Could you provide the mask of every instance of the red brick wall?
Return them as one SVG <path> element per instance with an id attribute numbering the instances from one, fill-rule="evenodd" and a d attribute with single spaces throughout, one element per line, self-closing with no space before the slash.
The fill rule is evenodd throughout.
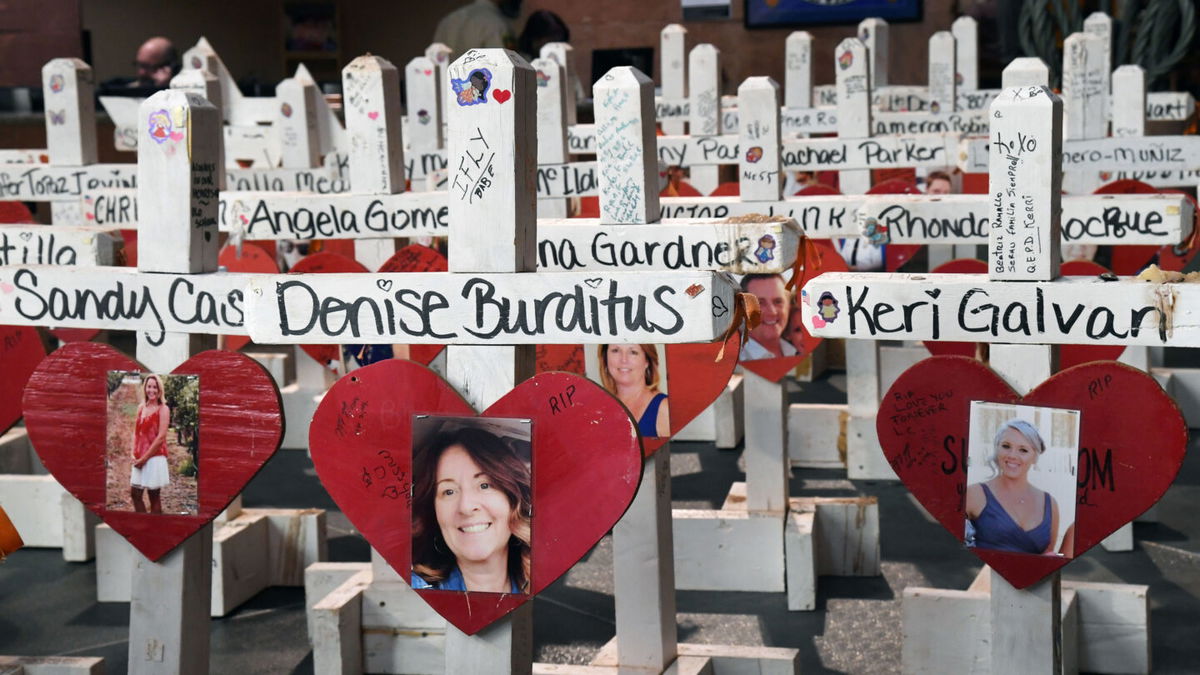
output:
<path id="1" fill-rule="evenodd" d="M 768 75 L 783 85 L 784 40 L 792 30 L 808 30 L 814 37 L 814 84 L 832 83 L 834 75 L 833 50 L 842 39 L 856 35 L 856 25 L 814 26 L 779 29 L 745 29 L 743 21 L 744 0 L 732 0 L 733 18 L 726 21 L 685 23 L 688 33 L 688 48 L 705 42 L 714 44 L 721 52 L 725 94 L 735 94 L 739 83 L 749 76 Z M 591 50 L 601 48 L 654 46 L 657 70 L 650 76 L 658 83 L 659 33 L 667 23 L 682 23 L 680 0 L 525 0 L 522 8 L 525 15 L 539 9 L 547 9 L 559 15 L 570 28 L 579 76 L 586 78 L 591 74 Z M 953 0 L 925 0 L 922 22 L 891 23 L 889 80 L 893 84 L 925 84 L 927 77 L 927 40 L 933 32 L 949 29 L 955 17 Z M 524 26 L 524 17 L 517 24 Z"/>

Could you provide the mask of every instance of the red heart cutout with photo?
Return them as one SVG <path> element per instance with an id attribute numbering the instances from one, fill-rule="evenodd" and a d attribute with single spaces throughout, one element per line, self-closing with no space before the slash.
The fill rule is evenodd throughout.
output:
<path id="1" fill-rule="evenodd" d="M 587 379 L 565 373 L 542 373 L 522 383 L 478 415 L 449 384 L 423 365 L 393 358 L 359 369 L 339 380 L 324 397 L 314 415 L 309 434 L 311 455 L 319 478 L 335 502 L 364 537 L 402 577 L 412 583 L 414 556 L 420 564 L 436 551 L 447 558 L 449 582 L 466 579 L 468 567 L 486 566 L 508 545 L 508 574 L 500 577 L 519 588 L 505 592 L 424 589 L 417 591 L 437 612 L 467 634 L 473 634 L 522 605 L 565 573 L 615 525 L 634 497 L 641 478 L 642 452 L 632 419 L 618 400 Z M 473 429 L 475 441 L 460 438 L 442 447 L 413 438 L 437 438 L 433 424 Z M 484 506 L 483 487 L 438 476 L 477 478 L 486 472 L 487 483 L 510 497 L 499 506 Z M 517 584 L 521 574 L 520 515 L 529 534 L 527 583 Z M 414 444 L 417 452 L 442 450 L 423 477 L 414 472 Z M 456 447 L 474 457 L 465 474 L 446 468 Z M 435 532 L 417 542 L 418 552 L 414 555 L 413 512 L 426 521 Z M 481 431 L 508 450 L 486 451 L 475 446 Z M 479 515 L 461 528 L 485 528 L 468 532 L 455 525 L 463 512 Z M 443 511 L 442 499 L 461 495 L 463 500 Z M 526 419 L 524 439 L 510 429 Z M 517 446 L 529 448 L 530 460 L 518 459 Z M 511 467 L 514 461 L 527 462 L 523 471 Z M 488 534 L 504 522 L 497 539 Z"/>
<path id="2" fill-rule="evenodd" d="M 1059 371 L 1063 370 L 1079 364 L 1094 361 L 1110 361 L 1118 359 L 1125 350 L 1124 345 L 1090 345 L 1064 344 L 1059 347 Z M 933 356 L 947 356 L 952 355 L 974 357 L 976 353 L 977 343 L 967 342 L 935 341 L 924 341 L 923 345 Z M 987 274 L 986 262 L 968 257 L 948 261 L 934 268 L 930 273 L 977 274 Z M 1062 262 L 1061 271 L 1062 276 L 1097 276 L 1110 271 L 1095 262 L 1080 260 Z"/>
<path id="3" fill-rule="evenodd" d="M 1080 410 L 1073 554 L 1075 558 L 1151 507 L 1171 485 L 1182 463 L 1187 445 L 1187 426 L 1177 406 L 1152 377 L 1142 371 L 1114 362 L 1090 362 L 1056 373 L 1024 397 L 1018 396 L 999 375 L 978 361 L 957 355 L 927 358 L 903 372 L 884 397 L 876 420 L 879 439 L 887 460 L 916 499 L 953 535 L 963 541 L 965 528 L 964 500 L 971 400 Z M 973 548 L 969 549 L 1016 588 L 1028 587 L 1067 564 L 1071 558 Z"/>
<path id="4" fill-rule="evenodd" d="M 108 509 L 107 459 L 109 398 L 108 371 L 147 371 L 136 361 L 103 343 L 76 343 L 62 347 L 45 358 L 30 377 L 23 399 L 26 426 L 32 443 L 44 465 L 64 487 L 152 562 L 161 558 L 222 512 L 278 448 L 283 432 L 280 396 L 272 378 L 260 364 L 240 353 L 218 350 L 203 351 L 176 367 L 171 374 L 199 376 L 197 496 L 196 515 L 157 514 Z M 113 476 L 129 478 L 118 466 Z M 169 496 L 170 488 L 162 488 L 164 502 Z M 172 475 L 171 482 L 183 483 Z"/>
<path id="5" fill-rule="evenodd" d="M 642 435 L 643 450 L 648 458 L 669 441 L 671 437 L 712 404 L 725 389 L 736 365 L 741 337 L 735 334 L 726 341 L 722 358 L 718 360 L 722 346 L 722 342 L 691 344 L 654 345 L 656 355 L 665 350 L 666 396 L 657 404 L 650 402 L 637 413 L 650 414 L 651 405 L 656 413 L 654 419 L 647 419 Z M 586 377 L 587 360 L 591 358 L 598 373 L 603 367 L 598 345 L 552 345 L 538 347 L 536 369 L 539 373 L 565 371 Z M 664 437 L 650 433 L 649 427 L 656 426 L 658 415 L 664 415 L 669 433 Z M 615 348 L 644 347 L 641 345 L 608 345 Z M 617 383 L 610 374 L 610 380 L 616 388 Z M 632 411 L 635 420 L 640 419 Z"/>
<path id="6" fill-rule="evenodd" d="M 45 356 L 45 349 L 38 332 L 35 327 L 0 325 L 0 369 L 4 374 L 0 379 L 0 434 L 4 433 L 22 417 L 21 397 L 28 379 Z"/>
<path id="7" fill-rule="evenodd" d="M 280 270 L 276 259 L 263 248 L 254 244 L 242 243 L 240 254 L 236 246 L 228 245 L 221 249 L 218 259 L 218 264 L 230 272 L 265 274 L 278 274 Z M 235 351 L 239 350 L 250 342 L 250 337 L 243 335 L 222 336 L 224 349 Z"/>
<path id="8" fill-rule="evenodd" d="M 820 344 L 823 338 L 812 336 L 808 327 L 803 324 L 800 307 L 800 303 L 810 303 L 814 301 L 802 290 L 798 290 L 796 299 L 792 303 L 783 331 L 782 339 L 789 342 L 796 351 L 795 355 L 778 357 L 770 356 L 762 357 L 763 349 L 753 342 L 755 331 L 750 332 L 747 348 L 742 350 L 740 367 L 773 382 L 778 382 L 790 372 Z M 849 271 L 844 259 L 830 240 L 810 239 L 818 259 L 818 264 L 814 265 L 808 277 L 812 278 L 826 272 L 845 272 Z M 757 330 L 769 330 L 768 320 L 775 320 L 774 316 L 766 310 L 771 301 L 769 297 L 759 296 L 760 307 L 763 311 L 763 322 Z M 747 292 L 754 292 L 753 287 L 760 282 L 751 282 L 747 288 Z"/>

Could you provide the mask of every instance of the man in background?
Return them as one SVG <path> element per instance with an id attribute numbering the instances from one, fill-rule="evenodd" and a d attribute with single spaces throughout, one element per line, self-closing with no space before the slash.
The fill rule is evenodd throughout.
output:
<path id="1" fill-rule="evenodd" d="M 136 78 L 126 86 L 133 87 L 156 89 L 167 89 L 171 79 L 179 70 L 179 56 L 172 42 L 165 37 L 157 36 L 149 39 L 140 46 L 136 53 L 134 64 L 136 71 Z"/>

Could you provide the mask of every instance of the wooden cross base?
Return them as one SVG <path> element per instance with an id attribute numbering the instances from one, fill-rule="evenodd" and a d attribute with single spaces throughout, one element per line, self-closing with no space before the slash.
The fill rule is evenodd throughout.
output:
<path id="1" fill-rule="evenodd" d="M 5 506 L 10 519 L 22 534 L 27 548 L 62 548 L 64 560 L 72 562 L 86 562 L 95 556 L 94 528 L 100 520 L 84 507 L 82 503 L 63 488 L 46 470 L 33 450 L 24 427 L 15 427 L 0 437 L 0 494 L 5 495 Z"/>
<path id="2" fill-rule="evenodd" d="M 1067 581 L 1062 582 L 1062 635 L 1063 673 L 1150 673 L 1149 586 L 1139 585 Z M 989 640 L 992 633 L 990 607 L 991 571 L 985 566 L 966 591 L 911 587 L 905 589 L 903 597 L 904 640 L 902 654 L 903 672 L 992 672 Z M 958 636 L 952 640 L 944 639 L 948 635 Z"/>
<path id="3" fill-rule="evenodd" d="M 673 509 L 676 590 L 787 592 L 789 611 L 815 610 L 817 576 L 876 576 L 880 575 L 878 502 L 874 497 L 827 498 L 819 497 L 794 497 L 789 499 L 787 513 L 755 513 L 747 510 L 745 482 L 733 483 L 721 510 Z"/>
<path id="4" fill-rule="evenodd" d="M 0 655 L 0 672 L 22 675 L 101 675 L 105 672 L 104 659 L 100 657 L 75 657 L 53 656 L 38 657 L 26 656 L 8 656 Z"/>
<path id="5" fill-rule="evenodd" d="M 301 586 L 304 582 L 304 570 L 310 565 L 322 562 L 328 558 L 324 509 L 241 509 L 239 498 L 214 522 L 212 556 L 212 587 L 210 616 L 223 617 L 266 588 L 274 586 Z M 105 524 L 96 526 L 96 544 L 97 600 L 101 602 L 130 602 L 132 590 L 129 570 L 136 557 L 133 547 Z"/>

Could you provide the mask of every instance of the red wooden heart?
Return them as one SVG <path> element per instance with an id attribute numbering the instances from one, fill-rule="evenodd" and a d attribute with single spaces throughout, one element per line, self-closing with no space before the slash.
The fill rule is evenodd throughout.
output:
<path id="1" fill-rule="evenodd" d="M 566 373 L 542 373 L 522 383 L 479 415 L 488 418 L 519 418 L 532 420 L 531 572 L 528 593 L 485 593 L 427 589 L 417 591 L 435 610 L 465 633 L 472 635 L 532 598 L 575 564 L 622 517 L 640 482 L 642 455 L 632 420 L 618 401 L 592 382 Z M 425 367 L 407 360 L 389 359 L 359 369 L 339 380 L 326 394 L 313 417 L 309 437 L 312 459 L 323 485 L 353 524 L 400 575 L 410 582 L 413 575 L 411 482 L 412 464 L 414 417 L 474 417 L 476 413 L 449 384 Z"/>
<path id="2" fill-rule="evenodd" d="M 661 355 L 665 348 L 667 397 L 662 405 L 667 405 L 669 436 L 643 435 L 643 446 L 646 456 L 650 456 L 669 441 L 671 435 L 675 434 L 713 403 L 727 385 L 737 361 L 740 338 L 736 333 L 726 342 L 724 356 L 718 361 L 722 343 L 656 345 L 657 353 Z M 597 373 L 602 367 L 597 345 L 554 345 L 538 347 L 537 372 L 566 371 L 586 376 L 587 360 L 591 359 Z"/>
<path id="3" fill-rule="evenodd" d="M 27 381 L 35 369 L 45 356 L 45 349 L 36 328 L 23 326 L 0 326 L 0 371 L 4 372 L 0 380 L 0 435 L 15 424 L 22 416 L 21 396 Z"/>
<path id="4" fill-rule="evenodd" d="M 1079 364 L 1094 361 L 1118 360 L 1126 348 L 1122 345 L 1080 345 L 1070 344 L 1059 346 L 1059 370 L 1063 370 Z M 976 343 L 927 341 L 922 343 L 930 353 L 936 356 L 953 355 L 972 357 L 976 354 Z M 946 273 L 985 274 L 987 270 L 985 262 L 976 259 L 964 258 L 949 261 L 935 268 L 931 273 Z M 1062 276 L 1096 276 L 1110 271 L 1097 263 L 1081 260 L 1062 262 L 1061 271 Z"/>
<path id="5" fill-rule="evenodd" d="M 138 363 L 104 343 L 75 343 L 61 348 L 45 358 L 30 378 L 23 399 L 26 425 L 32 443 L 43 463 L 61 484 L 151 561 L 160 559 L 220 513 L 277 449 L 282 437 L 281 400 L 272 378 L 257 362 L 239 353 L 211 349 L 196 355 L 175 368 L 173 374 L 196 374 L 200 379 L 198 516 L 153 514 L 106 510 L 107 372 L 112 370 L 145 371 Z"/>
<path id="6" fill-rule="evenodd" d="M 996 374 L 977 360 L 954 356 L 926 358 L 903 373 L 885 395 L 876 421 L 880 444 L 891 465 L 914 496 L 942 525 L 961 541 L 964 536 L 964 491 L 966 483 L 966 454 L 971 400 L 1011 403 L 1081 410 L 1074 553 L 1077 557 L 1153 505 L 1167 489 L 1178 472 L 1186 450 L 1187 428 L 1179 409 L 1149 374 L 1115 362 L 1090 362 L 1059 372 L 1021 398 Z M 1068 558 L 1050 555 L 1032 555 L 973 548 L 973 552 L 1017 588 L 1028 587 L 1069 562 Z"/>
<path id="7" fill-rule="evenodd" d="M 274 257 L 258 245 L 246 243 L 242 245 L 240 253 L 237 246 L 228 245 L 221 249 L 217 263 L 231 272 L 266 274 L 276 274 L 280 272 L 278 264 Z M 249 336 L 241 335 L 223 336 L 224 349 L 235 351 L 239 350 L 250 342 Z"/>

